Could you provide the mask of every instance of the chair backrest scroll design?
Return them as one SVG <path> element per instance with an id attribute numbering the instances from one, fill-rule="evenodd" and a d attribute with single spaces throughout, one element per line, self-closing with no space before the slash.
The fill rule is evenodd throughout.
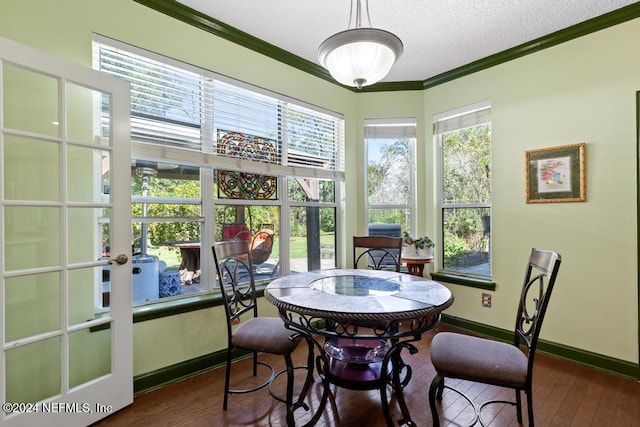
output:
<path id="1" fill-rule="evenodd" d="M 235 320 L 245 313 L 252 311 L 253 318 L 257 316 L 256 294 L 252 262 L 249 250 L 249 243 L 245 241 L 224 241 L 214 244 L 212 249 L 217 273 L 217 281 L 224 300 L 225 310 L 229 330 Z"/>
<path id="2" fill-rule="evenodd" d="M 526 271 L 524 282 L 517 311 L 514 340 L 516 346 L 526 345 L 530 365 L 532 365 L 540 332 L 561 262 L 561 256 L 555 252 L 538 250 L 533 248 Z"/>

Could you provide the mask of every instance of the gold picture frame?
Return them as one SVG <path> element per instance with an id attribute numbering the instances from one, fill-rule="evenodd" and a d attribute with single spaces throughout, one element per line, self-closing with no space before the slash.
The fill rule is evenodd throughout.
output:
<path id="1" fill-rule="evenodd" d="M 526 151 L 525 156 L 526 182 L 526 203 L 533 203 L 586 202 L 585 143 L 574 144 Z"/>

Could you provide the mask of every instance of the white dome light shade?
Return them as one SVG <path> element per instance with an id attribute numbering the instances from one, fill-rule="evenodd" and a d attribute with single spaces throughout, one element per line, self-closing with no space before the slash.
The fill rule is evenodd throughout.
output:
<path id="1" fill-rule="evenodd" d="M 359 89 L 365 86 L 373 84 L 383 79 L 389 72 L 391 68 L 403 52 L 403 45 L 400 39 L 392 33 L 383 30 L 372 28 L 355 28 L 338 33 L 330 37 L 321 44 L 318 51 L 318 59 L 321 65 L 328 69 L 333 78 L 343 85 L 354 86 Z"/>

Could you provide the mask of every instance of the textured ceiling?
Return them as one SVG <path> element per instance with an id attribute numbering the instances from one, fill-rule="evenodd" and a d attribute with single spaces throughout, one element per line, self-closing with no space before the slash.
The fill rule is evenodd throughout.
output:
<path id="1" fill-rule="evenodd" d="M 372 26 L 392 32 L 404 42 L 404 53 L 383 82 L 390 82 L 423 80 L 604 14 L 638 2 L 627 0 L 369 0 L 369 14 Z M 350 0 L 177 0 L 182 4 L 305 59 L 317 63 L 317 47 L 328 37 L 349 27 Z"/>

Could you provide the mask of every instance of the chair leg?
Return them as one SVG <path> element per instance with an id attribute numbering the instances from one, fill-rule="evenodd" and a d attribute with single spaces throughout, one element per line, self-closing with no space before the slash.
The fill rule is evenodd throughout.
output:
<path id="1" fill-rule="evenodd" d="M 223 402 L 223 410 L 227 410 L 229 392 L 230 380 L 231 369 L 232 355 L 232 347 L 228 345 L 227 354 L 227 359 L 225 377 L 225 384 Z"/>
<path id="2" fill-rule="evenodd" d="M 256 352 L 255 350 L 253 353 L 253 375 L 254 377 L 257 376 L 258 355 L 258 354 L 257 350 Z"/>
<path id="3" fill-rule="evenodd" d="M 522 424 L 522 407 L 521 390 L 517 389 L 515 391 L 516 397 L 516 401 L 517 419 L 519 424 Z"/>
<path id="4" fill-rule="evenodd" d="M 442 376 L 438 375 L 441 379 L 437 390 L 436 399 L 439 401 L 441 401 L 443 397 L 443 393 L 445 385 L 445 378 Z"/>
<path id="5" fill-rule="evenodd" d="M 533 408 L 532 395 L 532 391 L 533 390 L 530 389 L 526 390 L 527 399 L 527 403 L 528 409 L 527 407 L 529 422 L 529 427 L 534 427 L 534 419 Z"/>
<path id="6" fill-rule="evenodd" d="M 444 378 L 437 373 L 430 386 L 429 393 L 429 405 L 431 410 L 433 422 L 433 427 L 439 427 L 440 423 L 439 422 L 438 410 L 436 404 L 436 400 L 442 400 L 442 396 L 444 385 Z"/>

